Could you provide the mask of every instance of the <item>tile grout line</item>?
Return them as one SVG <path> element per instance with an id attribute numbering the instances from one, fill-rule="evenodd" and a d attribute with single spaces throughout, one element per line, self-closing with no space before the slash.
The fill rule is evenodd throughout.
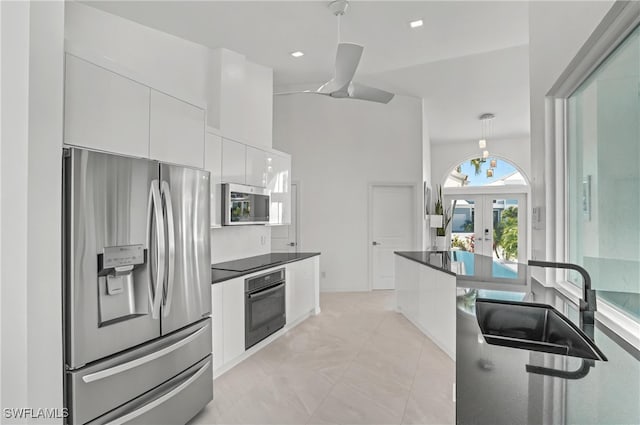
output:
<path id="1" fill-rule="evenodd" d="M 424 348 L 426 341 L 424 338 L 421 347 L 420 354 L 418 357 L 418 362 L 417 362 L 415 371 L 414 375 L 405 404 L 402 417 L 400 424 L 402 424 L 403 423 L 406 416 L 406 411 L 409 400 L 411 397 L 415 383 L 421 359 L 424 351 Z"/>

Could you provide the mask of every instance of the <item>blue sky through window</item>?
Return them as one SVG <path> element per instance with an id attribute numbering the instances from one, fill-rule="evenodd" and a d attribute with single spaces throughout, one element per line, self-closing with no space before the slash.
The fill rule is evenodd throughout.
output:
<path id="1" fill-rule="evenodd" d="M 481 173 L 478 175 L 475 174 L 475 169 L 469 159 L 461 164 L 461 173 L 468 175 L 468 182 L 467 186 L 483 186 L 491 183 L 517 171 L 511 164 L 504 160 L 490 157 L 487 161 L 481 164 Z M 493 177 L 488 178 L 486 172 L 490 167 L 490 163 L 491 159 L 496 159 L 497 163 L 497 167 L 495 168 Z"/>

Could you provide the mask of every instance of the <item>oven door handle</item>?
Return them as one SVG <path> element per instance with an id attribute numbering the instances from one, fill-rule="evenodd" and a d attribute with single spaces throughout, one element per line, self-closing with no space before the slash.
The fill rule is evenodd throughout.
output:
<path id="1" fill-rule="evenodd" d="M 277 291 L 284 287 L 285 283 L 283 282 L 268 288 L 269 289 L 261 290 L 261 291 L 248 294 L 247 297 L 249 299 L 257 298 L 258 297 L 262 297 Z"/>

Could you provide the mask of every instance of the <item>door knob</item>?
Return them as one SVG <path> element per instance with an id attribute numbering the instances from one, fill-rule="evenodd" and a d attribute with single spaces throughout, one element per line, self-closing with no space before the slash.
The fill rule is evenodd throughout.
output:
<path id="1" fill-rule="evenodd" d="M 295 242 L 291 242 L 286 245 L 291 246 L 293 246 L 291 247 L 296 246 L 296 243 Z"/>
<path id="2" fill-rule="evenodd" d="M 381 245 L 379 242 L 375 241 L 374 242 L 373 240 L 372 245 L 377 246 L 377 245 Z"/>

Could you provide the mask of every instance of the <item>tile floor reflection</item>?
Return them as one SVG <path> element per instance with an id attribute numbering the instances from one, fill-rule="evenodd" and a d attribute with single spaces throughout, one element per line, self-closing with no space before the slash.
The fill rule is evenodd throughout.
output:
<path id="1" fill-rule="evenodd" d="M 393 311 L 394 294 L 391 290 L 357 293 L 321 293 L 321 314 L 310 318 L 215 380 L 214 399 L 206 408 L 190 421 L 188 425 L 205 424 L 448 424 L 455 422 L 452 394 L 455 370 L 454 362 L 431 341 L 401 315 Z"/>

